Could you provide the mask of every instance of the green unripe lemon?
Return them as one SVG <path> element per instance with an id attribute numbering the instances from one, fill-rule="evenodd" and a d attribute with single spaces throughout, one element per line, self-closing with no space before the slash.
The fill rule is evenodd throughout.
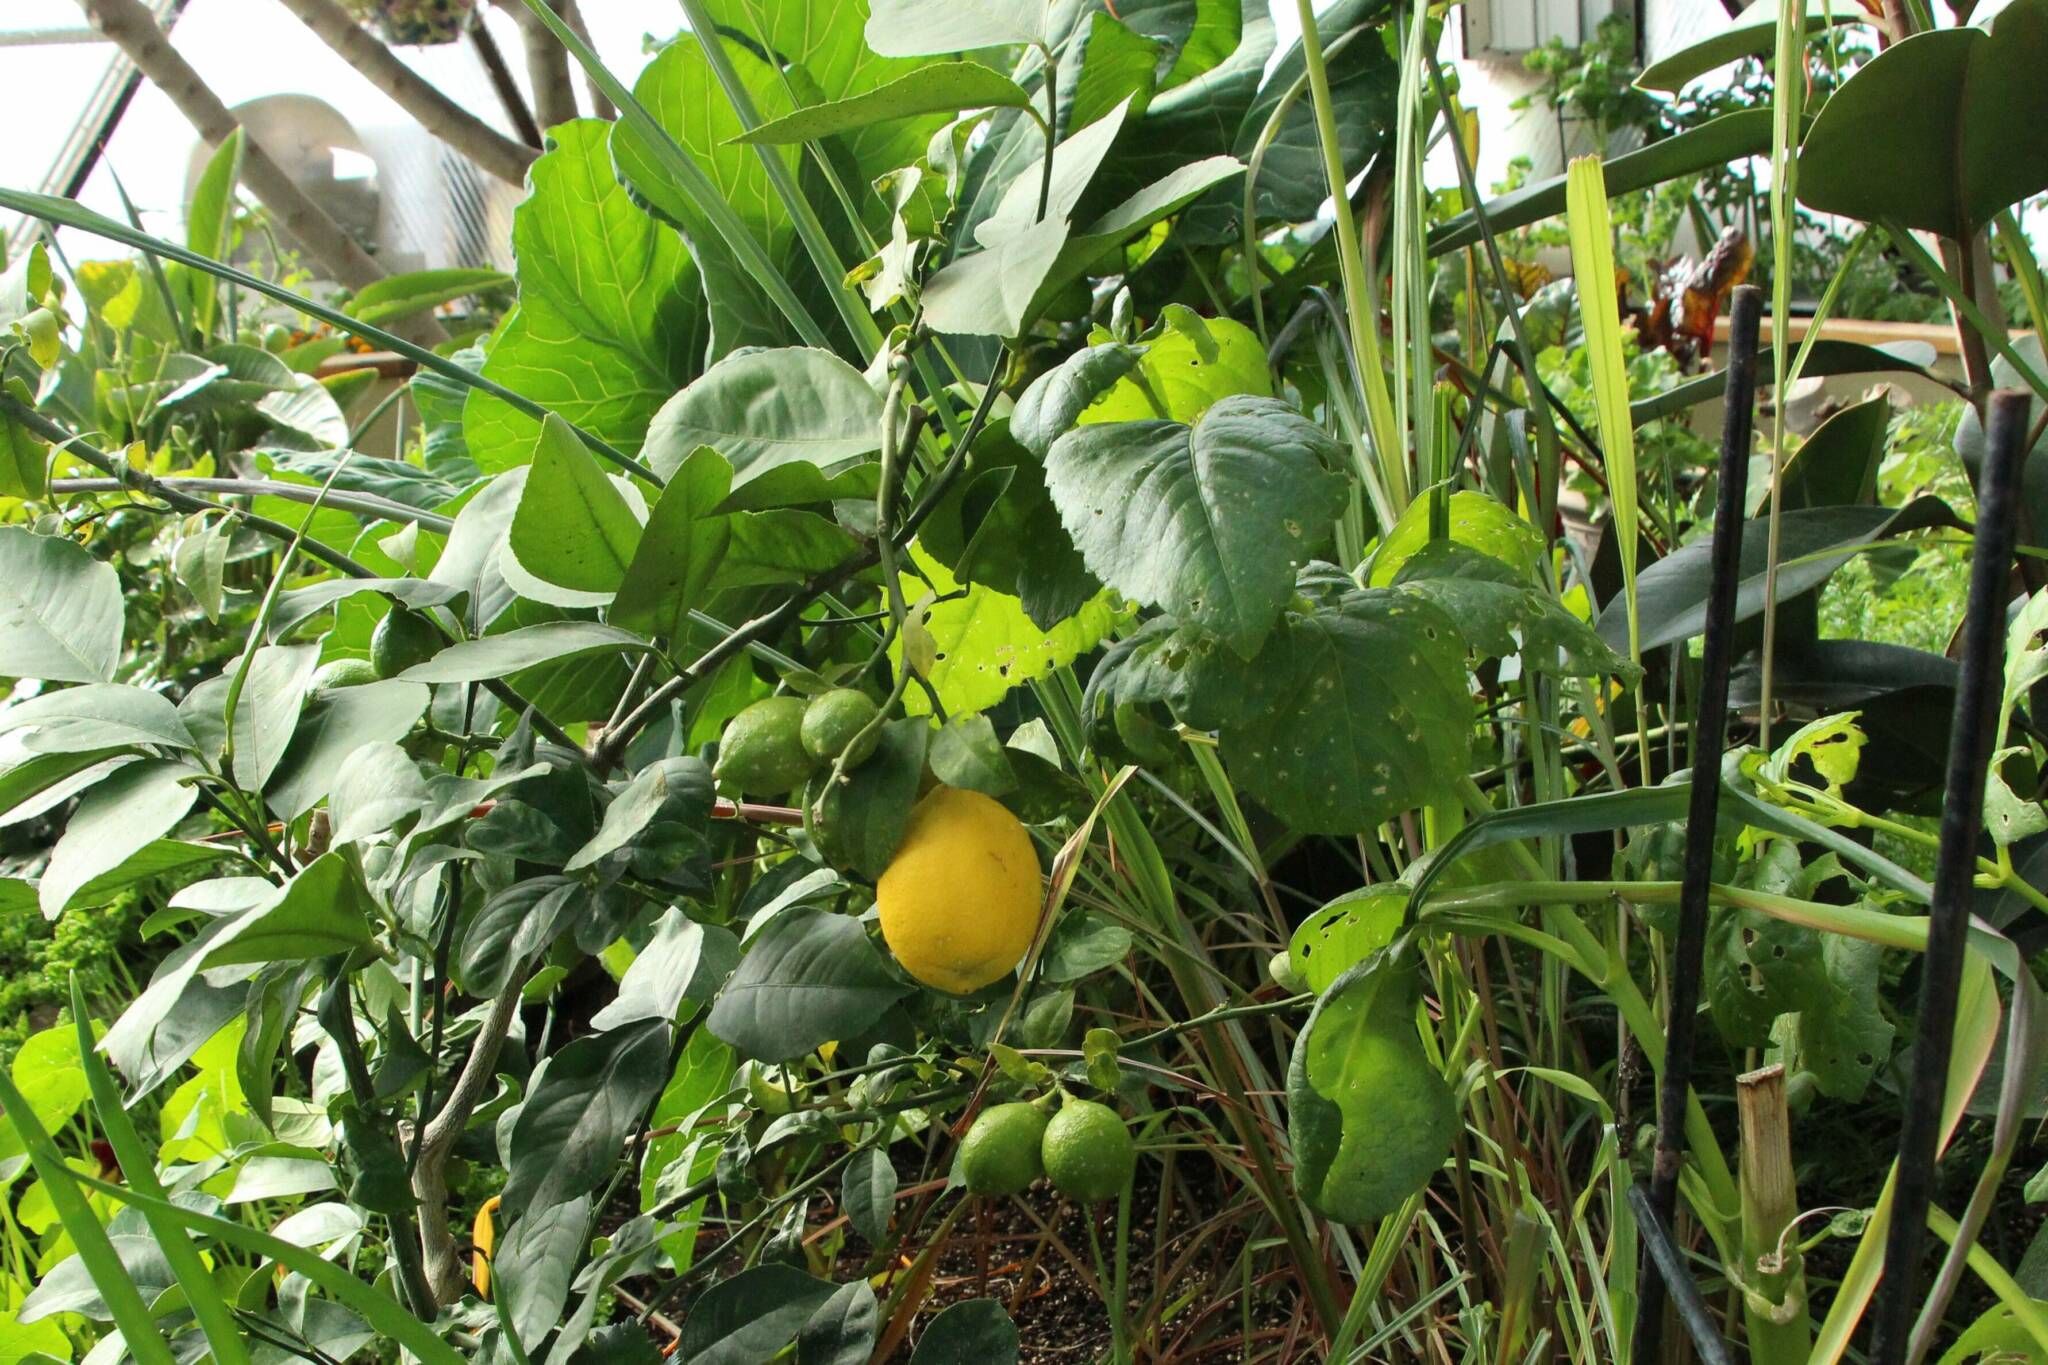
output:
<path id="1" fill-rule="evenodd" d="M 444 642 L 440 632 L 426 616 L 401 606 L 394 606 L 378 624 L 371 637 L 369 662 L 379 679 L 389 679 L 431 659 L 440 649 Z"/>
<path id="2" fill-rule="evenodd" d="M 729 723 L 721 737 L 714 772 L 715 780 L 747 794 L 776 795 L 789 791 L 806 781 L 814 764 L 799 738 L 806 704 L 802 698 L 781 695 L 761 700 L 745 708 Z"/>
<path id="3" fill-rule="evenodd" d="M 849 770 L 858 767 L 871 757 L 880 738 L 880 727 L 862 733 L 879 712 L 876 703 L 864 693 L 848 687 L 825 692 L 812 699 L 805 708 L 799 738 L 806 753 L 820 764 L 834 763 L 858 739 L 859 748 L 847 754 L 845 761 Z"/>
<path id="4" fill-rule="evenodd" d="M 1049 1120 L 1036 1106 L 1026 1103 L 1007 1103 L 986 1109 L 977 1117 L 962 1142 L 960 1169 L 969 1193 L 986 1196 L 1005 1196 L 1022 1192 L 1044 1173 L 1042 1145 Z"/>
<path id="5" fill-rule="evenodd" d="M 260 337 L 262 348 L 273 353 L 281 353 L 291 345 L 291 330 L 281 324 L 273 323 L 263 327 Z"/>
<path id="6" fill-rule="evenodd" d="M 1117 1197 L 1131 1180 L 1135 1165 L 1135 1145 L 1126 1126 L 1113 1109 L 1099 1103 L 1069 1097 L 1058 1114 L 1048 1122 L 1041 1143 L 1042 1166 L 1055 1187 L 1068 1197 L 1092 1204 Z"/>
<path id="7" fill-rule="evenodd" d="M 368 660 L 357 658 L 339 658 L 322 665 L 313 675 L 310 685 L 316 690 L 330 690 L 361 685 L 379 680 L 380 675 Z"/>
<path id="8" fill-rule="evenodd" d="M 801 1088 L 783 1068 L 751 1060 L 742 1064 L 740 1071 L 750 1099 L 756 1111 L 769 1118 L 779 1117 L 791 1112 Z"/>

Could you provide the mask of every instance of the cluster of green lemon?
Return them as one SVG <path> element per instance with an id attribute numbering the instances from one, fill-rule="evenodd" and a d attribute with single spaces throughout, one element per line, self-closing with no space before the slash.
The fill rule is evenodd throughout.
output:
<path id="1" fill-rule="evenodd" d="M 876 703 L 863 692 L 839 687 L 808 699 L 784 694 L 755 702 L 735 716 L 721 736 L 714 774 L 720 784 L 747 795 L 774 796 L 795 790 L 824 768 L 844 759 L 845 770 L 852 771 L 871 758 L 880 737 Z"/>
<path id="2" fill-rule="evenodd" d="M 1119 1196 L 1131 1180 L 1135 1168 L 1136 1146 L 1123 1120 L 1109 1106 L 1067 1095 L 1057 1113 L 1048 1114 L 1044 1103 L 1013 1102 L 990 1107 L 978 1116 L 961 1144 L 960 1169 L 966 1188 L 975 1195 L 1000 1196 L 1019 1194 L 1043 1174 L 1061 1194 L 1082 1203 L 1097 1203 Z"/>

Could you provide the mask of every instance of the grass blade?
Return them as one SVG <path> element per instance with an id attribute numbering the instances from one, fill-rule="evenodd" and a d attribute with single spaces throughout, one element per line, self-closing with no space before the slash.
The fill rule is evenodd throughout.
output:
<path id="1" fill-rule="evenodd" d="M 71 1175 L 71 1180 L 153 1216 L 278 1263 L 303 1277 L 363 1318 L 370 1326 L 408 1351 L 426 1365 L 463 1365 L 463 1357 L 395 1300 L 315 1253 L 252 1227 L 200 1213 L 134 1189 L 83 1176 Z"/>
<path id="2" fill-rule="evenodd" d="M 158 1179 L 153 1156 L 142 1141 L 124 1105 L 118 1085 L 96 1049 L 83 992 L 74 973 L 70 984 L 72 1008 L 81 1062 L 104 1137 L 113 1150 L 125 1178 L 131 1186 L 157 1198 L 168 1197 Z M 147 1220 L 209 1344 L 218 1365 L 248 1365 L 250 1358 L 229 1304 L 224 1300 L 194 1245 L 179 1227 L 144 1209 Z"/>
<path id="3" fill-rule="evenodd" d="M 142 1365 L 175 1365 L 175 1358 L 140 1293 L 78 1185 L 80 1179 L 67 1164 L 6 1069 L 0 1067 L 0 1103 L 27 1150 L 30 1161 L 77 1252 L 113 1316 L 131 1355 Z"/>
<path id="4" fill-rule="evenodd" d="M 1614 288 L 1615 274 L 1605 180 L 1599 156 L 1574 158 L 1568 171 L 1567 208 L 1572 264 L 1578 290 L 1612 510 L 1612 520 L 1621 567 L 1629 630 L 1630 660 L 1640 662 L 1637 592 L 1638 489 L 1627 371 Z"/>

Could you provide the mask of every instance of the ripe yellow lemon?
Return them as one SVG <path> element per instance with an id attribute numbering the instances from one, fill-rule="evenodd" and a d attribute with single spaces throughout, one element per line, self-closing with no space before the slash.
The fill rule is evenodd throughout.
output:
<path id="1" fill-rule="evenodd" d="M 494 1215 L 502 1200 L 494 1195 L 481 1206 L 475 1218 L 472 1230 L 473 1257 L 472 1278 L 479 1297 L 485 1300 L 490 1299 L 491 1265 L 496 1239 Z"/>
<path id="2" fill-rule="evenodd" d="M 1027 951 L 1037 926 L 1042 894 L 1040 866 L 1030 836 L 1016 817 L 996 801 L 980 793 L 940 785 L 925 796 L 913 810 L 903 839 L 877 886 L 877 905 L 884 939 L 900 964 L 917 980 L 948 993 L 969 994 L 1011 973 Z"/>

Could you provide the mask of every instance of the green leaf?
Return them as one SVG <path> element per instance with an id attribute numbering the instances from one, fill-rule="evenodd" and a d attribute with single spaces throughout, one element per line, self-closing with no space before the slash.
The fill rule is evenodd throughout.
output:
<path id="1" fill-rule="evenodd" d="M 577 1269 L 589 1247 L 592 1224 L 591 1198 L 585 1196 L 534 1208 L 512 1223 L 509 1233 L 499 1245 L 493 1262 L 491 1282 L 494 1297 L 521 1342 L 540 1343 L 560 1320 Z"/>
<path id="2" fill-rule="evenodd" d="M 733 140 L 761 145 L 799 143 L 839 135 L 874 124 L 929 113 L 996 107 L 1029 107 L 1033 96 L 993 68 L 969 61 L 931 63 L 866 92 L 799 109 L 763 124 Z"/>
<path id="3" fill-rule="evenodd" d="M 482 998 L 499 994 L 520 979 L 533 956 L 553 941 L 566 928 L 579 900 L 586 898 L 588 889 L 568 877 L 546 875 L 517 882 L 492 896 L 464 929 L 456 958 L 456 978 L 466 992 Z"/>
<path id="4" fill-rule="evenodd" d="M 762 1264 L 743 1271 L 707 1290 L 696 1302 L 684 1325 L 676 1354 L 696 1365 L 752 1365 L 778 1357 L 803 1327 L 837 1293 L 837 1286 L 786 1265 Z"/>
<path id="5" fill-rule="evenodd" d="M 647 1021 L 574 1040 L 549 1057 L 535 1073 L 531 1090 L 511 1127 L 508 1158 L 509 1178 L 502 1195 L 506 1217 L 514 1219 L 596 1191 L 614 1172 L 622 1147 L 667 1082 L 671 1030 L 663 1021 Z"/>
<path id="6" fill-rule="evenodd" d="M 1343 504 L 1343 483 L 1329 468 L 1340 454 L 1329 435 L 1277 400 L 1236 395 L 1219 401 L 1193 427 L 1167 420 L 1079 426 L 1056 440 L 1046 459 L 1047 486 L 1090 570 L 1116 591 L 1147 605 L 1156 605 L 1218 634 L 1242 656 L 1252 656 L 1292 594 L 1296 572 L 1323 540 Z"/>
<path id="7" fill-rule="evenodd" d="M 1752 3 L 1739 14 L 1720 22 L 1713 32 L 1653 62 L 1636 76 L 1634 83 L 1640 89 L 1677 94 L 1692 80 L 1746 56 L 1768 56 L 1775 52 L 1779 12 L 1775 3 Z M 1868 23 L 1869 15 L 1853 0 L 1804 0 L 1803 33 L 1808 36 L 1825 31 L 1829 26 Z"/>
<path id="8" fill-rule="evenodd" d="M 949 786 L 978 791 L 999 799 L 1016 786 L 1017 776 L 988 716 L 974 714 L 955 717 L 931 735 L 928 762 L 934 777 Z"/>
<path id="9" fill-rule="evenodd" d="M 1448 540 L 1508 564 L 1523 581 L 1531 581 L 1543 554 L 1543 539 L 1534 527 L 1509 508 L 1483 493 L 1462 489 L 1449 498 Z M 1366 578 L 1369 587 L 1384 587 L 1393 583 L 1404 564 L 1431 541 L 1427 500 L 1418 500 L 1410 505 L 1374 551 Z"/>
<path id="10" fill-rule="evenodd" d="M 831 779 L 829 769 L 812 780 L 805 793 L 806 822 L 826 858 L 872 880 L 882 874 L 900 843 L 921 783 L 930 731 L 925 720 L 915 717 L 886 722 L 872 757 L 847 775 L 845 782 L 820 793 L 820 788 Z"/>
<path id="11" fill-rule="evenodd" d="M 346 759 L 365 745 L 394 743 L 408 736 L 428 707 L 431 691 L 420 684 L 391 679 L 319 693 L 302 714 L 290 744 L 265 788 L 266 804 L 287 819 L 295 819 L 326 799 Z"/>
<path id="12" fill-rule="evenodd" d="M 1821 971 L 1800 996 L 1798 1061 L 1813 1073 L 1819 1089 L 1830 1098 L 1850 1102 L 1861 1100 L 1877 1070 L 1889 1061 L 1895 1029 L 1881 1007 L 1882 951 L 1879 945 L 1838 934 L 1820 936 Z"/>
<path id="13" fill-rule="evenodd" d="M 1348 893 L 1324 905 L 1300 924 L 1290 938 L 1289 953 L 1297 970 L 1318 995 L 1327 990 L 1344 972 L 1389 945 L 1403 926 L 1410 900 L 1405 890 L 1368 887 Z"/>
<path id="14" fill-rule="evenodd" d="M 942 1310 L 925 1329 L 911 1358 L 911 1365 L 946 1365 L 950 1362 L 974 1362 L 978 1365 L 1015 1365 L 1019 1357 L 1018 1328 L 1001 1303 L 994 1299 L 984 1298 L 955 1303 Z"/>
<path id="15" fill-rule="evenodd" d="M 551 415 L 543 425 L 510 532 L 509 547 L 523 569 L 544 582 L 579 592 L 612 593 L 619 588 L 641 536 L 641 525 L 624 495 L 565 423 Z"/>
<path id="16" fill-rule="evenodd" d="M 1868 373 L 1904 373 L 1939 381 L 1929 370 L 1935 359 L 1935 349 L 1923 342 L 1905 341 L 1876 346 L 1821 338 L 1813 342 L 1800 374 L 1805 377 Z M 1703 374 L 1631 403 L 1631 419 L 1637 427 L 1687 411 L 1701 403 L 1720 397 L 1726 389 L 1726 369 Z M 1758 373 L 1774 372 L 1772 349 L 1764 346 L 1757 354 Z M 2029 338 L 2015 338 L 2015 347 L 2027 346 Z M 1610 180 L 1619 161 L 1608 164 Z M 2001 361 L 1994 358 L 1994 374 Z"/>
<path id="17" fill-rule="evenodd" d="M 874 1292 L 864 1279 L 855 1279 L 839 1285 L 831 1297 L 815 1311 L 798 1334 L 798 1360 L 801 1365 L 864 1365 L 870 1358 L 879 1329 L 879 1305 Z M 859 1155 L 848 1168 L 847 1183 L 849 1190 L 862 1159 Z M 861 1215 L 853 1214 L 856 1230 L 861 1230 Z M 893 1188 L 894 1173 L 891 1167 L 888 1174 Z"/>
<path id="18" fill-rule="evenodd" d="M 347 308 L 350 315 L 375 325 L 387 325 L 452 301 L 483 292 L 503 289 L 514 284 L 514 278 L 495 270 L 471 268 L 446 268 L 391 274 L 357 289 Z"/>
<path id="19" fill-rule="evenodd" d="M 739 966 L 713 1006 L 706 1027 L 745 1056 L 773 1062 L 802 1056 L 828 1041 L 860 1036 L 911 989 L 894 975 L 857 920 L 846 916 L 798 906 L 779 913 L 751 939 Z"/>
<path id="20" fill-rule="evenodd" d="M 1885 454 L 1891 414 L 1889 401 L 1881 395 L 1835 411 L 1797 447 L 1781 472 L 1779 481 L 1786 510 L 1835 505 L 1874 503 L 1879 469 Z M 1763 504 L 1769 506 L 1768 489 Z"/>
<path id="21" fill-rule="evenodd" d="M 1148 348 L 1120 343 L 1106 343 L 1083 348 L 1034 380 L 1018 400 L 1009 422 L 1009 436 L 1041 459 L 1054 441 L 1075 425 L 1083 413 L 1134 368 L 1149 352 Z M 1165 376 L 1162 368 L 1146 374 L 1148 386 L 1160 393 Z M 1160 415 L 1148 409 L 1120 412 L 1113 420 Z M 1199 356 L 1191 356 L 1189 363 L 1200 365 Z M 1258 371 L 1262 381 L 1266 371 L 1262 362 Z M 1143 391 L 1138 389 L 1136 397 L 1143 403 Z M 1167 340 L 1182 334 L 1169 333 Z"/>
<path id="22" fill-rule="evenodd" d="M 1097 371 L 1077 373 L 1078 387 L 1099 387 L 1099 394 L 1066 425 L 1125 422 L 1159 417 L 1193 425 L 1222 399 L 1238 395 L 1271 397 L 1273 392 L 1265 351 L 1254 331 L 1232 320 L 1202 318 L 1176 304 L 1164 309 L 1162 333 L 1143 344 L 1136 370 L 1100 387 Z M 1042 437 L 1047 447 L 1067 426 Z M 1081 354 L 1092 355 L 1112 348 L 1098 347 Z M 1106 371 L 1117 363 L 1106 359 L 1100 363 Z M 1017 421 L 1026 414 L 1021 401 Z M 1051 426 L 1052 412 L 1041 426 Z"/>
<path id="23" fill-rule="evenodd" d="M 333 578 L 279 594 L 270 619 L 269 634 L 274 639 L 286 638 L 295 627 L 328 609 L 359 595 L 375 593 L 392 598 L 416 610 L 448 605 L 462 596 L 466 589 L 451 583 L 409 577 L 405 578 Z"/>
<path id="24" fill-rule="evenodd" d="M 1141 116 L 1156 90 L 1156 74 L 1162 52 L 1162 45 L 1138 33 L 1105 11 L 1091 15 L 1080 76 L 1075 82 L 1065 121 L 1069 129 L 1084 128 L 1128 100 L 1132 116 Z"/>
<path id="25" fill-rule="evenodd" d="M 521 305 L 501 324 L 481 372 L 630 454 L 638 450 L 652 416 L 666 397 L 701 368 L 706 340 L 701 292 L 689 253 L 674 233 L 635 206 L 612 169 L 609 122 L 579 119 L 550 129 L 553 146 L 528 172 L 532 190 L 514 216 Z M 474 391 L 465 402 L 464 430 L 471 456 L 487 471 L 525 464 L 534 451 L 540 423 L 494 397 Z"/>
<path id="26" fill-rule="evenodd" d="M 318 645 L 263 646 L 257 648 L 236 703 L 233 725 L 233 778 L 243 790 L 261 790 L 269 781 L 289 748 L 321 654 Z M 188 725 L 201 725 L 224 713 L 226 702 L 224 678 L 209 680 L 221 684 L 218 695 L 207 685 L 187 695 L 187 706 L 203 703 L 203 709 L 187 714 Z"/>
<path id="27" fill-rule="evenodd" d="M 1504 658 L 1519 655 L 1530 668 L 1580 677 L 1609 676 L 1631 678 L 1639 671 L 1553 596 L 1517 580 L 1514 570 L 1501 561 L 1447 540 L 1430 543 L 1404 563 L 1394 582 L 1404 592 L 1427 599 L 1440 607 L 1474 652 L 1484 657 Z"/>
<path id="28" fill-rule="evenodd" d="M 1573 159 L 1568 174 L 1568 224 L 1575 281 L 1581 282 L 1581 312 L 1597 420 L 1618 548 L 1629 658 L 1640 659 L 1640 622 L 1638 606 L 1638 479 L 1629 404 L 1629 382 L 1622 342 L 1607 194 L 1600 158 L 1593 156 Z"/>
<path id="29" fill-rule="evenodd" d="M 1298 831 L 1327 834 L 1356 834 L 1442 795 L 1453 778 L 1469 770 L 1471 703 L 1456 625 L 1433 606 L 1395 590 L 1356 590 L 1302 614 L 1289 613 L 1263 650 L 1238 673 L 1243 720 L 1223 727 L 1223 753 L 1232 774 L 1245 791 Z"/>
<path id="30" fill-rule="evenodd" d="M 1888 220 L 1967 241 L 2001 211 L 2048 187 L 2048 150 L 2035 139 L 2014 136 L 2016 129 L 2040 126 L 2048 116 L 2048 91 L 2037 78 L 2048 61 L 2048 2 L 2015 0 L 1996 15 L 1988 32 L 1969 26 L 1919 33 L 1882 51 L 1829 97 L 1805 138 L 1798 156 L 1797 198 L 1813 209 L 1874 222 Z"/>
<path id="31" fill-rule="evenodd" d="M 712 779 L 706 763 L 692 756 L 660 760 L 641 770 L 607 805 L 599 831 L 563 866 L 566 873 L 599 864 L 620 851 L 638 849 L 639 845 L 673 838 L 676 825 L 700 841 L 712 810 Z"/>
<path id="32" fill-rule="evenodd" d="M 784 465 L 805 461 L 831 474 L 877 451 L 882 400 L 859 371 L 830 353 L 804 346 L 745 352 L 722 360 L 663 405 L 648 433 L 647 461 L 666 479 L 700 446 L 712 446 L 731 464 L 737 485 Z"/>
<path id="33" fill-rule="evenodd" d="M 937 660 L 925 677 L 949 713 L 970 713 L 991 707 L 1014 689 L 1067 664 L 1102 642 L 1124 616 L 1107 593 L 1098 594 L 1074 615 L 1046 630 L 1035 624 L 1018 598 L 975 583 L 961 596 L 933 602 L 923 610 L 925 628 L 936 646 Z M 920 578 L 904 577 L 904 591 L 914 605 L 928 595 L 947 598 L 961 588 L 951 574 L 913 542 L 910 555 Z M 905 696 L 906 711 L 921 716 L 929 705 L 920 688 L 912 688 Z M 891 641 L 890 656 L 901 666 L 901 641 Z"/>
<path id="34" fill-rule="evenodd" d="M 737 939 L 725 927 L 700 925 L 672 906 L 655 924 L 651 940 L 638 953 L 620 981 L 616 999 L 591 1017 L 592 1027 L 605 1031 L 650 1018 L 676 1024 L 686 1004 L 693 1006 L 709 1003 L 737 965 L 740 954 Z"/>
<path id="35" fill-rule="evenodd" d="M 236 186 L 241 172 L 243 136 L 239 126 L 215 149 L 194 188 L 185 216 L 187 246 L 198 255 L 226 261 L 231 253 Z M 202 338 L 211 338 L 218 307 L 217 284 L 209 277 L 189 267 L 171 267 L 185 272 L 181 281 L 190 302 L 193 331 Z"/>
<path id="36" fill-rule="evenodd" d="M 128 859 L 172 830 L 197 801 L 198 789 L 191 782 L 200 772 L 184 760 L 144 759 L 118 769 L 89 791 L 72 815 L 56 845 L 37 891 L 44 916 L 54 920 L 89 882 L 121 867 Z"/>
<path id="37" fill-rule="evenodd" d="M 1005 0 L 874 0 L 864 35 L 869 46 L 882 56 L 907 57 L 960 52 L 1043 41 L 1045 34 L 1042 6 L 1018 5 Z"/>
<path id="38" fill-rule="evenodd" d="M 116 571 L 68 540 L 36 534 L 22 527 L 0 527 L 0 676 L 64 682 L 97 682 L 111 679 L 120 653 L 123 618 L 121 585 Z"/>
<path id="39" fill-rule="evenodd" d="M 540 665 L 600 652 L 615 654 L 649 651 L 649 643 L 635 634 L 596 622 L 568 620 L 546 622 L 452 645 L 427 662 L 411 668 L 401 675 L 406 681 L 434 683 L 481 682 Z"/>
<path id="40" fill-rule="evenodd" d="M 1325 1216 L 1348 1225 L 1364 1225 L 1386 1216 L 1425 1186 L 1447 1157 L 1458 1119 L 1450 1086 L 1425 1056 L 1415 1022 L 1421 986 L 1413 965 L 1386 951 L 1347 970 L 1321 997 L 1296 1043 L 1287 1080 L 1290 1134 L 1294 1148 L 1296 1186 L 1306 1203 Z"/>
<path id="41" fill-rule="evenodd" d="M 1002 236 L 996 244 L 946 265 L 928 279 L 922 297 L 926 322 L 941 333 L 1009 338 L 1019 336 L 1035 314 L 1035 306 L 1067 243 L 1069 230 L 1064 218 L 1052 217 Z"/>
<path id="42" fill-rule="evenodd" d="M 164 695 L 138 687 L 116 684 L 91 684 L 44 693 L 27 701 L 11 703 L 0 715 L 0 733 L 26 729 L 22 746 L 34 753 L 73 753 L 144 744 L 191 750 L 196 746 L 172 702 Z"/>
<path id="43" fill-rule="evenodd" d="M 47 443 L 9 416 L 0 413 L 0 496 L 37 500 L 46 494 L 50 449 Z M 5 384 L 13 396 L 25 402 L 32 398 L 24 382 L 10 379 Z"/>
<path id="44" fill-rule="evenodd" d="M 234 920 L 225 931 L 213 939 L 200 967 L 204 970 L 237 964 L 302 961 L 345 953 L 370 943 L 372 901 L 353 862 L 342 852 L 329 852 L 303 867 L 283 886 L 275 889 Z"/>
<path id="45" fill-rule="evenodd" d="M 1861 548 L 1885 538 L 1933 526 L 1960 526 L 1951 510 L 1937 498 L 1921 497 L 1901 509 L 1843 506 L 1787 511 L 1780 515 L 1780 569 L 1777 576 L 1777 597 L 1781 603 L 1816 588 Z M 1713 536 L 1700 537 L 1644 570 L 1639 583 L 1642 649 L 1646 651 L 1699 634 L 1704 628 Z M 1769 540 L 1760 519 L 1744 526 L 1734 620 L 1741 622 L 1761 614 L 1766 595 Z M 1596 624 L 1601 637 L 1617 647 L 1626 640 L 1627 622 L 1620 603 L 1610 603 Z"/>
<path id="46" fill-rule="evenodd" d="M 732 470 L 725 458 L 709 446 L 700 446 L 675 468 L 650 514 L 608 617 L 616 625 L 671 639 L 686 635 L 691 611 L 706 604 L 731 540 L 731 517 L 716 512 L 730 491 Z"/>
<path id="47" fill-rule="evenodd" d="M 1364 31 L 1333 53 L 1330 48 L 1346 33 L 1384 17 L 1381 0 L 1342 0 L 1321 10 L 1316 25 L 1324 46 L 1331 109 L 1341 163 L 1355 173 L 1390 145 L 1396 125 L 1401 70 L 1389 49 L 1393 39 Z M 1315 101 L 1305 90 L 1282 117 L 1264 156 L 1253 206 L 1264 222 L 1305 222 L 1315 218 L 1328 193 Z M 1258 93 L 1240 120 L 1231 150 L 1248 163 L 1280 103 L 1306 74 L 1306 58 L 1298 38 L 1269 70 Z M 1233 221 L 1241 212 L 1241 203 L 1231 205 Z"/>
<path id="48" fill-rule="evenodd" d="M 855 1152 L 842 1178 L 841 1205 L 856 1231 L 875 1247 L 886 1246 L 899 1179 L 885 1146 L 870 1146 Z"/>

